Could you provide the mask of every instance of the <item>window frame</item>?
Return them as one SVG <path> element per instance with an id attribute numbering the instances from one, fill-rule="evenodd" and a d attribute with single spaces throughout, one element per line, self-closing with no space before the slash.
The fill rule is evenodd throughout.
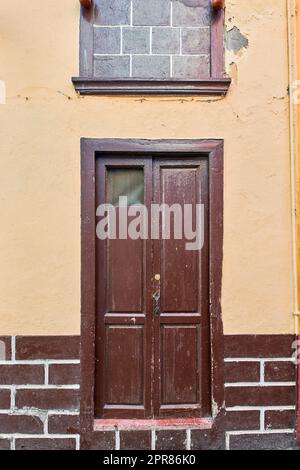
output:
<path id="1" fill-rule="evenodd" d="M 79 63 L 80 77 L 72 77 L 72 81 L 76 91 L 81 95 L 201 95 L 206 96 L 210 95 L 225 96 L 229 89 L 231 82 L 231 78 L 225 76 L 224 69 L 224 24 L 225 18 L 224 9 L 212 12 L 213 18 L 211 26 L 211 77 L 207 79 L 179 80 L 122 79 L 101 79 L 93 77 L 93 34 L 94 8 L 88 10 L 81 6 L 80 23 L 80 59 Z"/>
<path id="2" fill-rule="evenodd" d="M 102 420 L 96 420 L 94 410 L 95 372 L 96 284 L 96 236 L 95 159 L 110 155 L 138 156 L 157 155 L 168 158 L 184 154 L 188 158 L 195 156 L 200 156 L 208 158 L 209 170 L 209 197 L 210 201 L 209 210 L 210 232 L 209 273 L 209 291 L 211 346 L 211 401 L 213 413 L 210 418 L 201 418 L 197 424 L 187 424 L 187 427 L 206 429 L 215 429 L 218 433 L 224 431 L 224 370 L 223 365 L 224 355 L 223 344 L 224 340 L 221 311 L 221 300 L 223 245 L 223 168 L 224 146 L 223 140 L 145 140 L 119 139 L 91 139 L 81 138 L 81 145 L 81 393 L 80 416 L 80 432 L 82 449 L 88 449 L 92 448 L 98 433 L 112 428 L 116 425 Z M 167 420 L 154 421 L 150 420 L 142 420 L 142 422 L 135 421 L 133 425 L 135 429 L 147 429 L 164 427 L 171 424 Z M 177 425 L 185 426 L 182 418 Z M 126 427 L 131 426 L 126 419 Z M 171 425 L 176 427 L 176 419 Z M 119 419 L 118 427 L 123 426 Z"/>

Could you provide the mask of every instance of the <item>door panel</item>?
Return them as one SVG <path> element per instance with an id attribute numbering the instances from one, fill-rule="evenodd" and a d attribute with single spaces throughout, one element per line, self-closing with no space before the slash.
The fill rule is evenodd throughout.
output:
<path id="1" fill-rule="evenodd" d="M 106 370 L 107 372 L 105 385 L 106 389 L 107 405 L 138 405 L 143 406 L 143 382 L 144 366 L 143 349 L 144 335 L 143 326 L 118 326 L 108 325 L 106 333 Z"/>
<path id="2" fill-rule="evenodd" d="M 199 366 L 198 362 L 199 358 L 200 341 L 199 326 L 191 326 L 179 325 L 181 326 L 161 325 L 161 372 L 162 382 L 161 386 L 162 402 L 162 408 L 166 405 L 189 404 L 193 404 L 197 405 L 199 401 L 199 381 L 198 372 Z"/>
<path id="3" fill-rule="evenodd" d="M 184 238 L 178 240 L 171 236 L 171 239 L 161 241 L 161 268 L 162 274 L 161 307 L 163 312 L 198 312 L 198 284 L 199 280 L 198 259 L 198 253 L 193 251 L 187 251 L 185 247 L 186 239 Z M 184 204 L 197 204 L 197 168 L 161 168 L 161 198 L 160 202 L 172 206 L 178 203 L 182 208 Z M 183 222 L 180 227 L 183 228 Z M 172 229 L 174 228 L 174 220 Z"/>
<path id="4" fill-rule="evenodd" d="M 142 240 L 107 240 L 108 262 L 108 273 L 106 277 L 107 281 L 108 303 L 108 310 L 112 313 L 141 313 L 143 310 L 143 265 L 142 261 L 144 257 Z"/>
<path id="5" fill-rule="evenodd" d="M 120 238 L 107 241 L 107 248 L 108 260 L 107 267 L 108 271 L 106 276 L 108 297 L 108 308 L 111 313 L 141 313 L 143 310 L 143 273 L 144 245 L 142 240 L 121 239 L 118 221 L 120 215 L 124 214 L 125 209 L 119 206 L 119 197 L 127 197 L 128 207 L 133 205 L 137 206 L 144 203 L 144 168 L 112 167 L 107 167 L 106 196 L 106 202 L 116 207 L 117 221 L 117 234 Z M 128 217 L 128 224 L 132 218 Z"/>

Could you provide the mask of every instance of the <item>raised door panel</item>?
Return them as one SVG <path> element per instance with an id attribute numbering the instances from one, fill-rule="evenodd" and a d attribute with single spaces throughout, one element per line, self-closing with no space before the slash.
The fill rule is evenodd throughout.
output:
<path id="1" fill-rule="evenodd" d="M 184 236 L 183 230 L 184 214 L 181 210 L 185 205 L 189 205 L 194 206 L 197 201 L 197 168 L 161 168 L 161 203 L 166 204 L 170 209 L 170 220 L 162 220 L 162 225 L 164 228 L 169 221 L 171 222 L 170 238 L 161 241 L 161 273 L 162 271 L 161 308 L 162 312 L 198 312 L 199 257 L 197 251 L 187 251 L 186 246 L 187 240 Z M 176 223 L 174 213 L 171 209 L 172 207 L 177 214 L 177 209 L 179 209 Z M 174 228 L 174 236 L 171 234 Z M 169 219 L 166 215 L 165 219 Z"/>
<path id="2" fill-rule="evenodd" d="M 162 400 L 162 408 L 180 404 L 197 405 L 200 400 L 199 377 L 199 367 L 200 337 L 199 326 L 181 325 L 180 326 L 164 325 L 161 329 L 161 358 L 162 380 L 161 388 Z"/>
<path id="3" fill-rule="evenodd" d="M 105 352 L 106 362 L 106 381 L 105 385 L 106 393 L 106 408 L 127 405 L 136 405 L 143 406 L 143 386 L 144 364 L 143 350 L 144 336 L 142 326 L 117 326 L 112 325 L 107 326 L 106 337 L 106 348 Z"/>

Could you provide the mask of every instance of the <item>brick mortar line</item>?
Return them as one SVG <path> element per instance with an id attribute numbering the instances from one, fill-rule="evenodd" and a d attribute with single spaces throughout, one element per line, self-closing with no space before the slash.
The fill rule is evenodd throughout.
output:
<path id="1" fill-rule="evenodd" d="M 230 436 L 228 432 L 225 432 L 225 447 L 226 451 L 229 450 L 230 450 Z"/>
<path id="2" fill-rule="evenodd" d="M 15 399 L 16 394 L 16 390 L 15 386 L 11 386 L 10 391 L 11 391 L 10 404 L 10 409 L 13 410 L 16 408 Z"/>
<path id="3" fill-rule="evenodd" d="M 180 28 L 179 33 L 179 55 L 182 56 L 182 28 Z"/>
<path id="4" fill-rule="evenodd" d="M 156 432 L 155 430 L 151 430 L 151 450 L 155 450 L 156 448 Z"/>
<path id="5" fill-rule="evenodd" d="M 272 387 L 292 387 L 296 386 L 296 382 L 236 382 L 230 383 L 230 382 L 224 384 L 225 388 L 230 388 L 242 387 L 246 388 L 253 387 L 261 388 Z"/>
<path id="6" fill-rule="evenodd" d="M 265 410 L 261 410 L 260 413 L 260 431 L 264 431 L 266 430 L 265 427 Z"/>
<path id="7" fill-rule="evenodd" d="M 227 431 L 227 434 L 232 435 L 257 435 L 255 434 L 262 435 L 282 434 L 286 433 L 290 434 L 294 434 L 296 430 L 292 429 L 277 429 L 275 430 L 266 430 L 262 431 L 258 430 L 257 431 L 253 430 L 237 431 Z"/>
<path id="8" fill-rule="evenodd" d="M 49 385 L 49 364 L 47 363 L 45 363 L 44 368 L 44 383 L 45 385 Z"/>
<path id="9" fill-rule="evenodd" d="M 117 430 L 115 432 L 115 450 L 118 450 L 116 451 L 120 450 L 120 432 L 121 431 Z"/>
<path id="10" fill-rule="evenodd" d="M 137 29 L 142 28 L 147 28 L 168 29 L 184 29 L 193 30 L 191 29 L 200 30 L 209 30 L 211 26 L 187 26 L 189 25 L 181 26 L 159 25 L 133 25 L 129 24 L 113 25 L 101 25 L 93 24 L 94 29 L 106 29 L 127 28 Z"/>
<path id="11" fill-rule="evenodd" d="M 255 362 L 259 363 L 264 362 L 266 363 L 271 362 L 291 362 L 295 364 L 296 364 L 295 358 L 289 357 L 291 358 L 250 358 L 246 357 L 248 358 L 224 358 L 224 362 L 226 363 L 230 363 L 251 362 Z"/>
<path id="12" fill-rule="evenodd" d="M 150 40 L 149 44 L 150 50 L 149 55 L 153 55 L 152 51 L 153 45 L 153 29 L 154 28 L 150 27 L 150 37 L 149 42 Z"/>
<path id="13" fill-rule="evenodd" d="M 16 409 L 0 410 L 0 415 L 17 416 L 24 416 L 39 417 L 41 420 L 41 415 L 44 414 L 48 414 L 48 417 L 57 416 L 80 416 L 80 412 L 79 411 L 75 412 L 69 412 L 66 410 L 49 410 L 37 409 L 37 408 L 30 410 L 28 408 L 24 409 L 20 408 L 14 408 Z"/>
<path id="14" fill-rule="evenodd" d="M 48 420 L 49 416 L 47 411 L 44 422 L 43 425 L 44 423 L 44 429 L 43 427 L 44 433 L 44 435 L 47 435 L 49 430 L 48 425 L 49 420 L 48 422 Z"/>
<path id="15" fill-rule="evenodd" d="M 265 382 L 265 362 L 262 361 L 258 364 L 260 364 L 260 381 L 261 383 Z"/>
<path id="16" fill-rule="evenodd" d="M 123 27 L 121 27 L 120 30 L 120 55 L 123 55 Z"/>
<path id="17" fill-rule="evenodd" d="M 234 412 L 251 411 L 296 411 L 296 406 L 294 405 L 275 406 L 269 405 L 271 406 L 246 406 L 226 407 L 225 410 L 228 411 Z"/>
<path id="18" fill-rule="evenodd" d="M 25 385 L 18 385 L 12 384 L 10 385 L 0 385 L 0 390 L 41 390 L 62 390 L 60 389 L 67 390 L 80 390 L 80 385 L 78 384 L 74 384 L 52 385 L 39 384 Z"/>
<path id="19" fill-rule="evenodd" d="M 52 365 L 76 365 L 80 364 L 80 360 L 74 359 L 69 359 L 71 360 L 66 359 L 58 360 L 52 359 L 36 360 L 32 360 L 28 359 L 30 360 L 10 360 L 0 361 L 0 366 L 3 365 L 47 365 L 45 364 Z"/>
<path id="20" fill-rule="evenodd" d="M 77 434 L 31 434 L 21 433 L 19 434 L 15 433 L 9 434 L 5 433 L 1 433 L 0 436 L 1 439 L 8 439 L 12 438 L 17 439 L 27 438 L 38 439 L 50 438 L 57 439 L 64 439 L 68 438 L 73 439 L 81 435 Z"/>
<path id="21" fill-rule="evenodd" d="M 186 432 L 186 450 L 191 450 L 191 429 L 187 429 Z"/>
<path id="22" fill-rule="evenodd" d="M 122 54 L 112 53 L 95 53 L 93 54 L 95 59 L 105 57 L 123 57 L 136 56 L 141 57 L 139 56 L 147 57 L 151 56 L 151 57 L 155 56 L 160 57 L 169 57 L 170 55 L 174 57 L 210 57 L 210 54 L 176 54 L 156 53 L 128 53 L 121 55 Z"/>
<path id="23" fill-rule="evenodd" d="M 11 339 L 11 359 L 14 360 L 15 360 L 16 356 L 16 336 L 12 336 Z"/>

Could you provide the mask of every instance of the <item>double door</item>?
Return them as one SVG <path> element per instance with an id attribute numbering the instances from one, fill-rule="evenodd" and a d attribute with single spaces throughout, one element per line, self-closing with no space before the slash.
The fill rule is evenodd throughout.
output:
<path id="1" fill-rule="evenodd" d="M 194 417 L 210 416 L 211 412 L 210 375 L 209 261 L 209 220 L 208 159 L 199 157 L 132 157 L 109 155 L 96 157 L 96 207 L 106 204 L 115 209 L 114 214 L 108 210 L 102 217 L 97 217 L 97 223 L 103 223 L 107 217 L 107 236 L 98 236 L 96 242 L 96 345 L 95 418 L 135 419 Z M 201 213 L 201 244 L 191 247 L 191 227 L 194 232 Z M 163 204 L 166 209 L 159 212 Z"/>

